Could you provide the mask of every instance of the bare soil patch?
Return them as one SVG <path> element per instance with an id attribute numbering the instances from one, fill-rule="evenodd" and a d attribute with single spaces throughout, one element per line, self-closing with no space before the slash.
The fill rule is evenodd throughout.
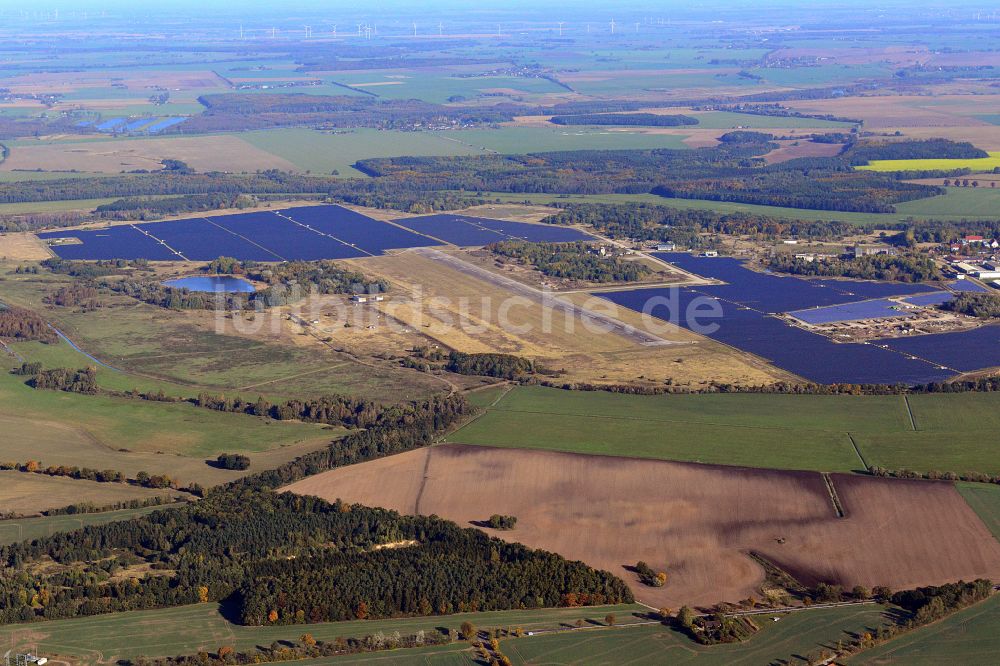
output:
<path id="1" fill-rule="evenodd" d="M 315 475 L 285 488 L 292 492 L 386 507 L 406 513 L 437 514 L 466 526 L 496 513 L 518 516 L 516 529 L 491 534 L 558 553 L 613 572 L 629 582 L 640 601 L 655 606 L 704 605 L 759 596 L 765 573 L 747 554 L 755 551 L 788 570 L 808 584 L 824 581 L 846 585 L 887 585 L 895 589 L 1000 575 L 1000 545 L 950 483 L 896 480 L 838 474 L 830 475 L 846 515 L 839 519 L 820 473 L 758 470 L 524 450 L 442 445 Z M 662 588 L 645 587 L 624 567 L 640 560 L 668 573 L 668 583 Z"/>

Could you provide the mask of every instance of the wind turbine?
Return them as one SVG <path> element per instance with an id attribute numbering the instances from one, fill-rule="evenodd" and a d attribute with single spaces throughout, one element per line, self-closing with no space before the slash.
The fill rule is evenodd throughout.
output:
<path id="1" fill-rule="evenodd" d="M 415 21 L 412 24 L 413 35 L 414 37 L 417 36 L 417 25 Z"/>
<path id="2" fill-rule="evenodd" d="M 240 23 L 239 30 L 239 37 L 241 41 L 244 40 L 244 26 Z"/>
<path id="3" fill-rule="evenodd" d="M 363 25 L 360 23 L 357 24 L 358 37 L 362 37 L 362 31 Z"/>
<path id="4" fill-rule="evenodd" d="M 337 26 L 335 23 L 332 27 L 332 36 L 335 37 L 337 36 Z"/>
<path id="5" fill-rule="evenodd" d="M 501 27 L 498 23 L 498 27 L 497 34 L 498 38 L 502 38 L 501 29 Z"/>
<path id="6" fill-rule="evenodd" d="M 615 26 L 616 24 L 614 19 L 613 18 L 610 22 L 610 28 L 611 34 L 615 34 Z"/>
<path id="7" fill-rule="evenodd" d="M 273 26 L 270 30 L 271 34 L 271 38 L 274 39 L 276 38 L 276 33 L 277 29 L 274 27 Z"/>
<path id="8" fill-rule="evenodd" d="M 311 26 L 307 25 L 304 25 L 303 28 L 304 28 L 305 38 L 307 39 L 311 38 Z"/>
<path id="9" fill-rule="evenodd" d="M 439 36 L 443 36 L 443 23 L 439 21 L 438 30 L 439 28 Z"/>
<path id="10" fill-rule="evenodd" d="M 563 35 L 563 28 L 564 22 L 560 21 L 559 23 L 558 21 L 558 33 L 561 38 Z"/>
<path id="11" fill-rule="evenodd" d="M 633 25 L 635 25 L 635 32 L 638 33 L 640 24 L 641 23 L 637 22 Z"/>

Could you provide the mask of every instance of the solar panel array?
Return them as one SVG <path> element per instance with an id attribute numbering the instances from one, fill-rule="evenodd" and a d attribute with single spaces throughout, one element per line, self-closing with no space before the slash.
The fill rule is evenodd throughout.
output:
<path id="1" fill-rule="evenodd" d="M 339 259 L 381 255 L 390 250 L 441 245 L 443 241 L 461 245 L 480 245 L 505 239 L 518 238 L 534 241 L 592 239 L 589 235 L 569 228 L 447 215 L 411 218 L 389 222 L 379 221 L 343 207 L 332 205 L 319 205 L 279 210 L 254 212 L 153 223 L 116 226 L 97 231 L 59 231 L 38 234 L 43 239 L 74 238 L 82 242 L 75 244 L 53 244 L 52 248 L 59 256 L 69 259 L 135 259 L 208 261 L 223 255 L 242 260 L 267 261 Z"/>

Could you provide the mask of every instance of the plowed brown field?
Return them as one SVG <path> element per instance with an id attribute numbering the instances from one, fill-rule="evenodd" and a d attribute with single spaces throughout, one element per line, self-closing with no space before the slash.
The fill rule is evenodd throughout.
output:
<path id="1" fill-rule="evenodd" d="M 887 585 L 895 589 L 980 577 L 1000 578 L 1000 546 L 950 483 L 894 480 L 846 475 L 831 475 L 846 515 L 839 519 L 821 476 L 815 473 L 773 471 L 511 449 L 442 445 L 315 475 L 287 487 L 292 492 L 392 508 L 404 513 L 437 514 L 466 526 L 496 513 L 518 516 L 516 529 L 495 535 L 554 552 L 614 572 L 632 585 L 638 599 L 653 606 L 704 605 L 758 595 L 764 572 L 746 553 L 757 552 L 782 566 L 808 584 L 823 581 L 845 585 Z M 644 587 L 624 567 L 640 560 L 670 576 L 663 589 Z"/>

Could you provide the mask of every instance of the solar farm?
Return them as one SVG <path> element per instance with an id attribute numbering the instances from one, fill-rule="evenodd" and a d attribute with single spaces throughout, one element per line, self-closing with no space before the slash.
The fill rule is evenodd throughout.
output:
<path id="1" fill-rule="evenodd" d="M 656 256 L 693 273 L 726 282 L 680 290 L 680 312 L 686 311 L 701 299 L 712 299 L 721 308 L 721 320 L 708 337 L 761 357 L 801 377 L 821 383 L 917 383 L 943 380 L 950 376 L 1000 364 L 1000 326 L 990 325 L 970 329 L 909 336 L 896 333 L 884 339 L 853 338 L 841 328 L 832 333 L 821 327 L 886 320 L 896 327 L 910 328 L 910 322 L 923 317 L 941 319 L 947 315 L 926 309 L 952 299 L 953 294 L 928 285 L 866 281 L 805 279 L 754 272 L 733 258 L 703 258 L 681 253 L 664 253 Z M 652 288 L 596 294 L 618 304 L 643 313 L 653 298 L 667 296 L 668 289 Z M 676 318 L 682 327 L 690 324 L 676 313 L 653 310 L 650 314 L 661 319 Z M 954 284 L 969 288 L 974 284 L 961 281 Z"/>
<path id="2" fill-rule="evenodd" d="M 391 250 L 444 245 L 475 246 L 516 238 L 533 242 L 586 240 L 593 237 L 576 229 L 454 215 L 434 215 L 387 221 L 376 220 L 341 206 L 319 205 L 287 209 L 193 218 L 165 222 L 121 225 L 101 229 L 46 232 L 37 235 L 61 258 L 83 260 L 144 258 L 153 261 L 206 261 L 221 256 L 230 256 L 241 260 L 273 262 L 296 260 L 344 259 L 382 255 Z"/>

